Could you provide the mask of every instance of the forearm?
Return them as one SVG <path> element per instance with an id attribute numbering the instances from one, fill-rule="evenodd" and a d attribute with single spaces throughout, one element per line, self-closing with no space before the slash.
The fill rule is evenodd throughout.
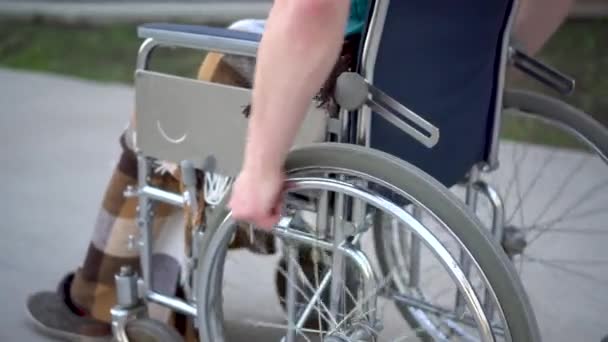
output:
<path id="1" fill-rule="evenodd" d="M 270 14 L 258 54 L 253 93 L 252 106 L 245 157 L 245 167 L 257 169 L 280 168 L 312 101 L 313 96 L 317 93 L 333 67 L 339 55 L 350 4 L 349 0 L 285 0 L 276 2 Z"/>

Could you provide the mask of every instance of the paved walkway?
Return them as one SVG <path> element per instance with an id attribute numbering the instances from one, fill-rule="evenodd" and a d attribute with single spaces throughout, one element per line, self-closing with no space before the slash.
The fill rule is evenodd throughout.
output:
<path id="1" fill-rule="evenodd" d="M 63 272 L 77 266 L 82 260 L 101 196 L 118 152 L 117 137 L 133 108 L 133 89 L 119 84 L 102 84 L 56 76 L 0 69 L 0 175 L 2 179 L 0 204 L 3 214 L 2 228 L 3 236 L 0 240 L 0 309 L 0 341 L 46 341 L 33 333 L 26 323 L 23 307 L 27 294 L 36 290 L 53 288 Z M 605 318 L 608 311 L 608 299 L 605 294 L 608 282 L 606 235 L 600 231 L 597 235 L 572 234 L 558 242 L 548 239 L 533 251 L 540 257 L 557 259 L 582 257 L 596 260 L 601 267 L 592 280 L 586 277 L 567 278 L 571 273 L 553 269 L 546 271 L 533 265 L 527 267 L 524 274 L 534 302 L 540 307 L 539 314 L 547 341 L 598 341 L 608 330 Z M 234 257 L 236 267 L 228 275 L 232 293 L 241 294 L 229 297 L 230 316 L 238 320 L 254 315 L 276 318 L 279 311 L 273 291 L 273 263 L 265 258 Z M 571 197 L 585 199 L 590 208 L 602 208 L 608 201 L 608 191 L 585 197 L 586 191 L 595 184 L 608 184 L 607 175 L 601 164 L 586 163 L 565 191 Z M 568 179 L 571 170 L 582 161 L 580 154 L 559 151 L 551 166 L 555 175 L 536 185 L 550 194 L 563 179 Z M 523 161 L 517 145 L 505 145 L 503 152 L 503 170 L 513 170 L 513 160 Z M 527 156 L 531 162 L 527 168 L 537 169 L 551 152 L 542 148 L 535 148 Z M 608 217 L 601 213 L 589 221 L 577 222 L 578 228 L 605 228 Z M 247 336 L 247 328 L 235 326 L 233 331 L 240 336 Z M 508 177 L 499 175 L 498 184 L 503 188 L 508 182 Z M 517 198 L 514 191 L 507 201 L 512 209 Z M 543 209 L 532 207 L 525 212 L 528 217 Z M 391 324 L 402 324 L 397 315 L 391 315 Z M 566 208 L 558 201 L 551 207 L 558 211 Z M 531 187 L 530 179 L 522 182 L 522 190 Z M 257 279 L 245 284 L 238 279 Z"/>
<path id="2" fill-rule="evenodd" d="M 119 85 L 101 85 L 83 81 L 29 73 L 15 72 L 2 69 L 0 75 L 0 151 L 2 186 L 1 208 L 5 218 L 1 224 L 3 237 L 0 241 L 0 301 L 1 305 L 0 341 L 44 341 L 25 326 L 23 305 L 27 294 L 35 290 L 53 288 L 63 272 L 78 265 L 82 260 L 101 196 L 100 192 L 108 180 L 118 150 L 117 136 L 132 108 L 132 89 Z"/>

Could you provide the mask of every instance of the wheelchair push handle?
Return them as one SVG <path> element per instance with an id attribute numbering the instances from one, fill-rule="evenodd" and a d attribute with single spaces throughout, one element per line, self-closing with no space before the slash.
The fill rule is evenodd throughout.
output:
<path id="1" fill-rule="evenodd" d="M 551 67 L 528 55 L 521 50 L 514 46 L 509 46 L 509 59 L 512 64 L 520 70 L 547 86 L 557 91 L 563 95 L 568 95 L 572 94 L 575 88 L 575 80 L 568 76 Z"/>

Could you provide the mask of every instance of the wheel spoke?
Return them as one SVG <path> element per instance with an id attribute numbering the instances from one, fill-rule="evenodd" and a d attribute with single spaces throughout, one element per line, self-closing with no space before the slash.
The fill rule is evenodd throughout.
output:
<path id="1" fill-rule="evenodd" d="M 517 171 L 519 167 L 520 162 L 525 158 L 527 150 L 523 150 L 522 157 L 516 160 L 516 152 L 519 148 L 519 144 L 514 144 L 512 150 L 511 159 L 511 166 L 513 170 L 512 176 L 507 183 L 506 188 L 506 193 L 504 197 L 505 201 L 506 201 L 505 205 L 507 205 L 510 200 L 510 195 L 516 180 L 518 172 Z"/>
<path id="2" fill-rule="evenodd" d="M 530 234 L 535 233 L 532 237 L 527 239 L 528 246 L 530 245 L 544 234 L 552 230 L 554 226 L 563 221 L 563 219 L 560 221 L 555 221 L 547 225 L 540 228 L 538 227 L 529 228 L 528 233 Z M 586 212 L 580 214 L 575 217 L 571 217 L 571 219 L 583 217 L 589 217 L 588 215 L 592 216 L 598 214 L 606 214 L 606 209 L 602 208 L 596 208 L 598 209 L 593 209 Z"/>
<path id="3" fill-rule="evenodd" d="M 396 301 L 419 310 L 423 311 L 436 317 L 440 320 L 445 320 L 456 321 L 471 327 L 476 327 L 477 324 L 474 319 L 464 313 L 460 315 L 456 315 L 449 309 L 448 309 L 428 303 L 439 297 L 435 296 L 428 301 L 424 301 L 410 296 L 398 294 L 393 294 L 393 297 Z M 492 329 L 499 334 L 504 334 L 503 328 L 492 324 Z M 447 293 L 451 288 L 444 288 L 440 293 Z"/>
<path id="4" fill-rule="evenodd" d="M 608 259 L 574 259 L 544 258 L 537 257 L 531 256 L 527 257 L 532 261 L 538 262 L 549 263 L 559 265 L 567 264 L 578 265 L 608 265 Z"/>
<path id="5" fill-rule="evenodd" d="M 546 230 L 546 233 L 555 234 L 566 234 L 589 235 L 608 235 L 608 227 L 604 228 L 586 228 L 588 227 L 582 228 L 577 227 L 571 228 L 563 228 L 561 227 L 557 228 L 553 227 Z M 538 229 L 539 228 L 534 228 L 531 231 Z"/>
<path id="6" fill-rule="evenodd" d="M 412 230 L 423 244 L 420 266 L 422 270 L 436 266 L 435 262 L 427 263 L 427 258 L 431 258 L 444 267 L 435 267 L 445 272 L 436 278 L 440 282 L 435 286 L 426 287 L 429 272 L 421 271 L 420 287 L 404 287 L 402 292 L 430 305 L 449 307 L 449 298 L 443 296 L 461 288 L 466 293 L 467 307 L 482 309 L 477 300 L 485 293 L 484 289 L 497 292 L 497 298 L 508 298 L 513 301 L 512 312 L 525 314 L 525 310 L 519 310 L 525 299 L 518 287 L 508 283 L 493 287 L 500 278 L 491 273 L 486 277 L 475 278 L 471 280 L 463 278 L 458 261 L 453 258 L 454 247 L 470 251 L 467 257 L 485 255 L 483 263 L 471 262 L 472 276 L 483 275 L 482 264 L 499 271 L 505 267 L 495 255 L 500 252 L 495 245 L 469 245 L 470 241 L 481 241 L 477 235 L 482 228 L 478 222 L 467 216 L 464 208 L 444 197 L 417 191 L 415 197 L 401 188 L 409 184 L 405 183 L 399 187 L 391 185 L 409 177 L 402 177 L 410 171 L 406 167 L 367 176 L 363 171 L 354 171 L 350 175 L 341 167 L 343 158 L 324 158 L 336 163 L 335 169 L 316 168 L 313 172 L 322 173 L 333 169 L 339 176 L 341 171 L 354 178 L 359 177 L 368 182 L 374 182 L 411 203 L 419 203 L 430 220 L 435 220 L 430 226 L 419 224 L 384 197 L 334 180 L 300 176 L 307 173 L 306 164 L 300 165 L 304 171 L 292 172 L 300 177 L 290 179 L 289 191 L 305 191 L 316 186 L 323 191 L 342 192 L 356 200 L 365 200 L 368 206 L 378 208 L 412 226 L 400 227 L 405 232 Z M 296 339 L 303 333 L 314 341 L 319 336 L 323 338 L 334 332 L 349 334 L 353 332 L 362 333 L 368 318 L 376 320 L 392 310 L 394 301 L 382 299 L 376 303 L 378 297 L 391 281 L 407 277 L 396 273 L 402 269 L 382 266 L 382 277 L 375 279 L 375 269 L 363 250 L 353 250 L 372 242 L 381 247 L 380 240 L 371 241 L 365 240 L 358 244 L 349 244 L 345 247 L 346 255 L 360 261 L 365 282 L 362 288 L 349 287 L 351 272 L 340 285 L 340 292 L 345 300 L 339 305 L 347 305 L 346 310 L 338 310 L 340 314 L 334 317 L 329 309 L 329 301 L 322 298 L 312 298 L 322 286 L 325 273 L 331 266 L 332 236 L 320 239 L 314 228 L 306 229 L 313 234 L 301 234 L 288 225 L 290 217 L 285 217 L 274 231 L 277 238 L 297 242 L 303 256 L 318 242 L 317 247 L 330 254 L 328 258 L 324 256 L 310 265 L 291 255 L 287 255 L 287 264 L 282 260 L 277 275 L 285 278 L 285 282 L 292 290 L 287 300 L 298 302 L 314 303 L 317 317 L 312 316 L 306 322 L 325 321 L 317 329 L 294 327 L 293 322 L 286 324 L 274 324 L 271 318 L 268 323 L 247 321 L 256 326 L 295 332 Z M 492 336 L 499 337 L 499 326 L 508 327 L 511 316 L 497 309 L 496 322 L 488 320 L 481 311 L 465 311 L 461 316 L 435 315 L 410 307 L 410 317 L 406 317 L 409 323 L 420 331 L 427 331 L 434 336 L 454 337 L 479 334 L 480 338 L 491 340 Z M 231 230 L 220 226 L 212 233 L 220 235 L 208 235 L 208 248 L 202 268 L 208 272 L 213 284 L 221 282 L 224 276 L 225 252 L 213 252 L 228 239 Z M 224 333 L 222 323 L 225 319 L 223 310 L 209 310 L 209 315 L 203 318 L 203 331 L 221 338 Z M 222 285 L 213 285 L 201 296 L 200 308 L 212 308 L 216 305 L 222 305 L 221 297 Z M 402 326 L 396 325 L 382 331 L 381 341 L 407 340 L 415 335 L 409 330 L 399 332 Z M 533 333 L 524 321 L 521 329 L 510 333 L 522 340 Z M 525 182 L 516 179 L 518 195 L 521 202 L 526 194 Z M 394 256 L 407 270 L 410 266 L 409 253 Z M 409 252 L 410 247 L 405 239 L 400 241 L 403 252 Z M 369 334 L 379 334 L 378 327 L 370 323 Z M 425 185 L 425 177 L 415 178 L 416 186 Z M 461 229 L 455 222 L 463 223 L 477 229 Z M 297 312 L 296 316 L 302 316 L 301 305 L 295 311 L 293 306 L 291 312 Z M 439 188 L 438 193 L 444 196 L 449 195 L 447 191 Z M 525 151 L 516 158 L 526 159 Z M 351 301 L 361 304 L 351 306 Z M 360 165 L 376 165 L 370 162 Z M 382 322 L 392 324 L 391 319 Z M 405 314 L 402 304 L 399 309 Z M 453 209 L 444 211 L 445 206 Z M 285 265 L 291 265 L 287 272 Z M 495 307 L 501 308 L 500 301 Z M 387 229 L 386 237 L 391 237 Z M 323 291 L 323 297 L 329 291 Z M 348 266 L 349 259 L 344 259 Z M 447 284 L 447 289 L 441 290 Z"/>
<path id="7" fill-rule="evenodd" d="M 520 169 L 519 164 L 516 168 L 518 175 L 516 178 L 515 187 L 516 193 L 518 198 L 518 202 L 521 203 L 523 202 L 523 198 L 522 194 L 520 178 L 519 175 Z M 524 208 L 520 206 L 519 210 L 515 211 L 512 215 L 516 214 L 514 213 L 519 211 L 520 223 L 523 225 L 525 221 L 524 214 Z"/>
<path id="8" fill-rule="evenodd" d="M 546 227 L 546 226 L 565 221 L 567 215 L 572 214 L 579 208 L 584 204 L 594 199 L 599 194 L 604 194 L 604 192 L 608 187 L 608 179 L 598 185 L 593 186 L 584 193 L 575 201 L 574 200 L 572 205 L 565 209 L 559 217 L 546 221 L 540 222 L 536 222 L 532 225 L 532 229 L 536 226 Z M 575 214 L 569 218 L 571 219 L 577 219 L 583 217 L 588 214 L 605 213 L 606 208 L 599 208 L 592 211 L 593 212 L 586 211 L 582 213 Z"/>
<path id="9" fill-rule="evenodd" d="M 254 327 L 268 328 L 275 329 L 284 330 L 288 329 L 288 325 L 286 324 L 275 323 L 259 321 L 252 320 L 246 319 L 244 323 Z M 302 328 L 297 332 L 304 333 L 313 333 L 315 334 L 320 333 L 324 331 L 316 329 Z M 306 340 L 310 342 L 310 340 L 304 334 L 300 334 L 300 336 L 303 336 Z"/>
<path id="10" fill-rule="evenodd" d="M 562 194 L 566 187 L 572 183 L 573 179 L 575 179 L 574 174 L 581 170 L 586 164 L 583 160 L 585 159 L 585 156 L 582 156 L 580 162 L 575 164 L 577 167 L 573 168 L 565 178 L 566 180 L 558 189 L 553 196 L 548 200 L 546 205 L 540 212 L 540 213 L 532 222 L 537 223 L 550 209 L 554 205 L 557 200 Z"/>
<path id="11" fill-rule="evenodd" d="M 535 177 L 528 186 L 526 191 L 520 199 L 513 210 L 506 222 L 511 222 L 516 213 L 520 210 L 525 199 L 527 199 L 531 192 L 534 188 L 539 180 L 542 173 L 546 168 L 554 159 L 555 153 L 556 155 L 556 150 L 552 150 L 545 158 L 538 171 Z"/>
<path id="12" fill-rule="evenodd" d="M 551 267 L 562 272 L 574 275 L 580 278 L 592 281 L 603 286 L 608 286 L 608 281 L 603 280 L 580 271 L 573 270 L 570 268 L 559 264 L 555 262 L 541 259 L 533 258 L 534 257 L 525 256 L 526 261 L 535 262 L 547 266 Z"/>
<path id="13" fill-rule="evenodd" d="M 329 310 L 323 302 L 322 300 L 318 300 L 318 308 L 317 312 L 322 315 L 323 310 L 327 315 L 323 317 L 329 322 L 336 323 L 335 317 L 332 316 Z M 298 276 L 302 281 L 306 287 L 314 293 L 321 290 L 312 288 L 304 272 L 299 264 L 297 260 L 293 260 L 298 266 Z M 304 290 L 301 289 L 301 287 L 291 281 L 296 290 L 302 295 L 307 302 L 311 302 L 311 297 L 307 296 Z M 289 279 L 287 272 L 279 267 L 278 270 L 285 279 Z"/>

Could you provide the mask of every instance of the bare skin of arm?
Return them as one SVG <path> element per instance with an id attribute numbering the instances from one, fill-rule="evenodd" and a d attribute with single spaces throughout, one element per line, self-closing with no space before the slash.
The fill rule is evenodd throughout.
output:
<path id="1" fill-rule="evenodd" d="M 527 52 L 531 55 L 536 55 L 550 38 L 554 34 L 564 21 L 573 7 L 575 0 L 523 0 L 520 4 L 514 30 L 515 35 L 524 46 Z"/>
<path id="2" fill-rule="evenodd" d="M 283 167 L 286 157 L 314 96 L 319 90 L 339 57 L 350 6 L 350 0 L 276 0 L 271 10 L 258 53 L 253 92 L 252 107 L 243 167 L 235 183 L 229 205 L 235 219 L 247 221 L 259 227 L 270 228 L 279 220 L 278 208 L 284 180 Z"/>

